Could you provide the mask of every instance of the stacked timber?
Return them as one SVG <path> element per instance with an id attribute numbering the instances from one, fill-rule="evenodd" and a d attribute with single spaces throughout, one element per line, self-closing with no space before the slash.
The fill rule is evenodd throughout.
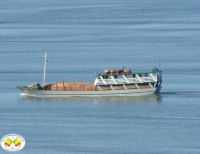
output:
<path id="1" fill-rule="evenodd" d="M 52 84 L 48 84 L 44 86 L 44 90 L 51 90 Z"/>
<path id="2" fill-rule="evenodd" d="M 151 88 L 149 85 L 140 85 L 140 89 L 142 89 Z"/>
<path id="3" fill-rule="evenodd" d="M 46 90 L 59 91 L 90 91 L 99 90 L 99 88 L 97 88 L 97 87 L 93 85 L 93 83 L 76 82 L 69 82 L 59 81 L 59 82 L 52 84 L 45 85 L 44 89 Z M 103 90 L 123 90 L 125 89 L 124 86 L 120 85 L 119 86 L 115 85 L 112 86 L 114 87 L 108 86 L 100 86 L 100 89 Z M 138 88 L 143 89 L 149 88 L 151 87 L 147 84 L 145 85 L 138 85 Z M 126 88 L 129 89 L 137 89 L 137 86 L 135 85 L 126 85 Z"/>
<path id="4" fill-rule="evenodd" d="M 138 88 L 134 85 L 126 85 L 127 89 L 136 89 Z"/>
<path id="5" fill-rule="evenodd" d="M 124 90 L 124 87 L 122 86 L 113 86 L 115 90 Z"/>
<path id="6" fill-rule="evenodd" d="M 64 81 L 62 81 L 52 84 L 51 83 L 51 87 L 50 90 L 57 91 L 64 91 L 65 90 Z"/>
<path id="7" fill-rule="evenodd" d="M 95 90 L 95 88 L 93 84 L 92 83 L 90 84 L 82 82 L 67 82 L 61 81 L 53 84 L 51 84 L 45 87 L 47 88 L 44 89 L 48 90 L 57 91 L 90 91 Z"/>
<path id="8" fill-rule="evenodd" d="M 110 86 L 101 86 L 101 88 L 100 86 L 101 90 L 111 90 Z"/>

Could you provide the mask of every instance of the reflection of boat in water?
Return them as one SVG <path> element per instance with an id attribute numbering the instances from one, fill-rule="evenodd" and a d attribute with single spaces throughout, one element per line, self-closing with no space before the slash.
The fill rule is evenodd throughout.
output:
<path id="1" fill-rule="evenodd" d="M 132 72 L 131 69 L 124 68 L 122 69 L 110 69 L 104 70 L 104 72 L 98 75 L 93 83 L 75 82 L 65 82 L 63 81 L 55 83 L 47 84 L 45 83 L 46 73 L 46 65 L 47 59 L 45 54 L 44 75 L 43 85 L 38 84 L 18 87 L 22 92 L 22 95 L 32 96 L 33 97 L 59 97 L 80 96 L 84 96 L 88 97 L 95 96 L 95 97 L 100 96 L 140 96 L 152 94 L 160 92 L 161 88 L 162 78 L 162 71 L 156 68 L 149 72 Z"/>

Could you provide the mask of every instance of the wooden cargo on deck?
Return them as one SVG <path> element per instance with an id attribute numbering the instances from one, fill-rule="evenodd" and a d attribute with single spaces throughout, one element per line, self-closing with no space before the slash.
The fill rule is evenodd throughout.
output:
<path id="1" fill-rule="evenodd" d="M 92 84 L 81 82 L 69 82 L 59 81 L 59 82 L 52 84 L 47 85 L 45 86 L 45 90 L 60 91 L 90 91 L 95 90 L 95 86 L 91 83 Z"/>
<path id="2" fill-rule="evenodd" d="M 121 85 L 117 85 L 109 86 L 110 85 L 96 87 L 93 83 L 86 83 L 79 81 L 81 82 L 68 82 L 60 81 L 58 82 L 57 82 L 53 84 L 51 84 L 45 85 L 45 90 L 60 91 L 86 91 L 103 90 L 116 90 L 133 89 L 139 89 L 137 88 L 142 89 L 149 88 L 151 87 L 147 84 L 148 85 L 137 85 L 139 86 L 133 85 L 124 85 L 126 86 Z"/>

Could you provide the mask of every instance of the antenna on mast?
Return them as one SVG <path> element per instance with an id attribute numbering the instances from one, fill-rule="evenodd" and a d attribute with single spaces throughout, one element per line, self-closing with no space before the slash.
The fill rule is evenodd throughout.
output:
<path id="1" fill-rule="evenodd" d="M 45 86 L 46 82 L 46 76 L 47 62 L 47 53 L 45 51 L 44 58 L 44 67 L 43 80 L 43 88 Z"/>

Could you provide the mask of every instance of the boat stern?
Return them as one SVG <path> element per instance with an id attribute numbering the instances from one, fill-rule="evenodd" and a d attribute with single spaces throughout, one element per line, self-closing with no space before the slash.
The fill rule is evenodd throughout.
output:
<path id="1" fill-rule="evenodd" d="M 156 89 L 155 94 L 159 94 L 162 88 L 162 72 L 163 71 L 159 70 L 157 72 L 157 78 Z"/>

